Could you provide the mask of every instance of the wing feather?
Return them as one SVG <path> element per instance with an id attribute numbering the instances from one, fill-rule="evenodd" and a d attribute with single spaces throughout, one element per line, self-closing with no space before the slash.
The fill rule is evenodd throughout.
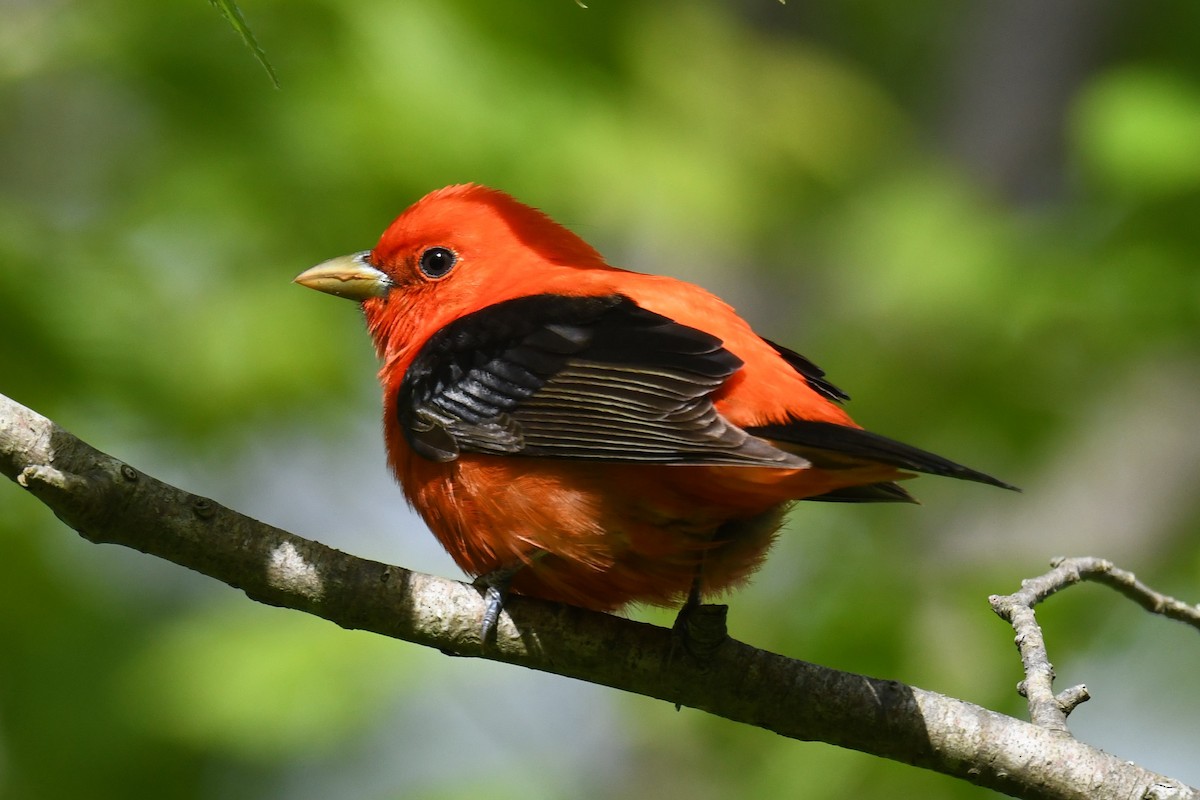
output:
<path id="1" fill-rule="evenodd" d="M 539 295 L 501 302 L 464 317 L 440 330 L 423 346 L 406 373 L 400 389 L 398 413 L 408 441 L 415 451 L 432 460 L 449 461 L 466 452 L 631 462 L 806 467 L 809 461 L 797 454 L 782 450 L 728 422 L 715 409 L 710 395 L 743 365 L 716 337 L 646 310 L 624 296 L 582 297 Z"/>

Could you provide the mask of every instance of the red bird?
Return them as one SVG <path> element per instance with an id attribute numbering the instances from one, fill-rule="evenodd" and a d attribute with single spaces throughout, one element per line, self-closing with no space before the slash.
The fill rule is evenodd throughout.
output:
<path id="1" fill-rule="evenodd" d="M 490 587 L 485 636 L 509 586 L 517 593 L 608 611 L 629 603 L 672 604 L 686 598 L 685 612 L 706 596 L 742 583 L 760 565 L 792 501 L 807 499 L 851 502 L 912 500 L 896 482 L 922 472 L 1014 488 L 977 470 L 861 429 L 838 404 L 847 398 L 809 359 L 757 335 L 726 303 L 690 282 L 613 268 L 587 243 L 540 212 L 497 190 L 462 184 L 431 193 L 401 213 L 372 250 L 327 261 L 295 278 L 302 285 L 359 302 L 382 364 L 384 425 L 389 462 L 409 501 L 461 568 Z"/>

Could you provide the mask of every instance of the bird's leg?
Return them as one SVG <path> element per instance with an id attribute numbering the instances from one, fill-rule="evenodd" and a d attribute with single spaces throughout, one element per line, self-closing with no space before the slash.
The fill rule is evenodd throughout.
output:
<path id="1" fill-rule="evenodd" d="M 484 590 L 485 609 L 482 618 L 480 636 L 481 644 L 486 645 L 495 635 L 499 617 L 504 605 L 512 581 L 515 575 L 529 564 L 547 554 L 545 550 L 537 550 L 524 560 L 499 568 L 480 576 L 473 581 L 473 586 Z"/>
<path id="2" fill-rule="evenodd" d="M 494 636 L 500 613 L 503 607 L 513 577 L 525 564 L 520 564 L 499 568 L 476 578 L 472 585 L 484 590 L 485 609 L 482 618 L 480 635 L 481 643 L 485 645 Z"/>
<path id="3" fill-rule="evenodd" d="M 720 645 L 728 638 L 726 622 L 728 610 L 727 604 L 701 604 L 702 564 L 697 570 L 686 600 L 680 610 L 672 627 L 674 641 L 672 651 L 681 648 L 698 664 L 703 665 L 712 659 Z"/>

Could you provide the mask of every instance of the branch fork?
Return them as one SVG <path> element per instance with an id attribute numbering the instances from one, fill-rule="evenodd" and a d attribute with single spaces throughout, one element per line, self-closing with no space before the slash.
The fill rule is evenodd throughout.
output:
<path id="1" fill-rule="evenodd" d="M 1048 655 L 1041 627 L 1037 622 L 1034 607 L 1062 589 L 1084 581 L 1097 582 L 1114 589 L 1151 612 L 1182 622 L 1200 631 L 1200 606 L 1193 606 L 1153 590 L 1138 580 L 1133 573 L 1117 568 L 1108 560 L 1092 557 L 1057 557 L 1051 561 L 1051 570 L 1043 575 L 1022 581 L 1020 591 L 1009 595 L 993 595 L 988 599 L 995 613 L 1012 625 L 1016 633 L 1015 642 L 1020 654 L 1026 678 L 1018 684 L 1018 692 L 1028 700 L 1031 722 L 1050 730 L 1068 732 L 1067 717 L 1080 704 L 1090 698 L 1086 685 L 1076 685 L 1055 695 L 1053 688 L 1055 673 Z"/>

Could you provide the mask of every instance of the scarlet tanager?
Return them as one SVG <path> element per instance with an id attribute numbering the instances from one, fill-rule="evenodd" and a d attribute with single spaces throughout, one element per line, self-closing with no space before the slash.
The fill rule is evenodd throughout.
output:
<path id="1" fill-rule="evenodd" d="M 490 587 L 485 637 L 507 590 L 599 610 L 613 610 L 632 603 L 696 605 L 705 597 L 741 583 L 760 565 L 793 500 L 911 501 L 896 481 L 924 472 L 1012 488 L 1003 482 L 939 456 L 861 429 L 839 405 L 847 398 L 812 361 L 755 333 L 730 306 L 693 283 L 611 267 L 590 245 L 539 211 L 483 185 L 456 185 L 432 192 L 396 217 L 372 250 L 326 261 L 295 278 L 301 285 L 359 302 L 382 365 L 384 427 L 389 463 L 408 500 L 461 568 Z"/>

